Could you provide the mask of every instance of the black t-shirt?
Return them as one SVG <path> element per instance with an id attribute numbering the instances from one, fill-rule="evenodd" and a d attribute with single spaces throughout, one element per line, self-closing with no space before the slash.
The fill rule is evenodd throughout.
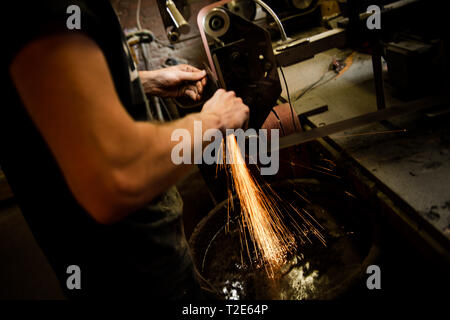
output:
<path id="1" fill-rule="evenodd" d="M 13 58 L 26 44 L 43 35 L 58 32 L 82 32 L 90 37 L 98 44 L 106 58 L 119 98 L 131 116 L 137 120 L 145 120 L 147 116 L 146 101 L 136 69 L 115 12 L 107 0 L 83 1 L 54 0 L 50 1 L 29 1 L 3 4 L 3 30 L 6 37 L 2 51 L 8 56 L 1 61 L 2 101 L 0 109 L 0 164 L 22 210 L 23 214 L 35 237 L 57 275 L 63 290 L 70 297 L 122 297 L 143 296 L 169 298 L 181 297 L 183 289 L 193 284 L 191 262 L 181 224 L 182 202 L 176 190 L 172 189 L 160 196 L 147 206 L 120 222 L 109 226 L 97 224 L 76 200 L 70 190 L 48 146 L 28 115 L 10 78 L 9 67 Z M 69 31 L 66 26 L 67 18 L 71 15 L 66 12 L 69 5 L 78 5 L 81 10 L 81 31 Z M 81 290 L 67 290 L 67 267 L 75 264 L 81 268 Z"/>

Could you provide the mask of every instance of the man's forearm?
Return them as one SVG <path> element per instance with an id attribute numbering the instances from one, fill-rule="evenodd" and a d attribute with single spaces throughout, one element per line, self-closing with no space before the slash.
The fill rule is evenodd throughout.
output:
<path id="1" fill-rule="evenodd" d="M 174 130 L 181 128 L 188 130 L 191 137 L 194 137 L 194 121 L 201 121 L 203 133 L 209 129 L 219 129 L 222 123 L 217 115 L 209 113 L 195 113 L 184 118 L 167 124 L 141 123 L 136 123 L 141 139 L 141 152 L 138 152 L 135 157 L 128 159 L 122 167 L 116 173 L 115 182 L 117 187 L 115 190 L 116 194 L 115 199 L 114 212 L 111 212 L 109 222 L 119 221 L 130 213 L 137 209 L 142 207 L 150 201 L 173 185 L 183 177 L 188 171 L 190 166 L 185 164 L 175 165 L 171 159 L 172 149 L 178 143 L 171 141 L 172 134 Z M 196 144 L 201 144 L 200 148 L 204 148 L 203 141 L 195 141 L 191 138 L 189 147 L 192 155 Z"/>
<path id="2" fill-rule="evenodd" d="M 170 155 L 172 147 L 171 136 L 173 129 L 186 127 L 192 132 L 194 118 L 203 119 L 205 129 L 216 126 L 218 122 L 210 116 L 194 115 L 173 123 L 161 125 L 135 122 L 125 110 L 118 97 L 105 58 L 96 43 L 83 34 L 71 33 L 53 35 L 38 39 L 24 47 L 16 56 L 10 66 L 11 76 L 27 111 L 51 150 L 71 191 L 76 199 L 95 220 L 102 223 L 110 223 L 119 220 L 144 205 L 176 182 L 186 169 L 172 163 Z M 67 74 L 67 65 L 72 66 L 72 72 Z M 41 63 L 35 64 L 37 58 Z"/>
<path id="3" fill-rule="evenodd" d="M 156 71 L 139 71 L 139 76 L 142 83 L 142 85 L 146 94 L 159 96 L 161 93 L 159 87 L 160 87 L 157 82 Z"/>
<path id="4" fill-rule="evenodd" d="M 172 150 L 175 143 L 171 141 L 173 130 L 180 128 L 185 129 L 194 137 L 194 120 L 202 121 L 203 130 L 241 127 L 248 116 L 249 110 L 234 93 L 217 90 L 213 97 L 205 103 L 201 112 L 168 124 L 154 124 L 134 121 L 121 103 L 103 53 L 94 41 L 81 33 L 53 34 L 36 40 L 24 47 L 11 62 L 10 71 L 14 84 L 29 115 L 49 147 L 72 193 L 81 206 L 99 223 L 110 223 L 118 221 L 132 212 L 142 207 L 176 182 L 187 171 L 187 165 L 176 165 L 171 158 Z M 183 70 L 168 73 L 168 79 L 179 78 Z M 194 75 L 198 85 L 204 74 L 198 72 Z M 194 142 L 192 138 L 189 147 L 194 150 Z M 67 66 L 71 66 L 72 72 L 67 73 Z"/>

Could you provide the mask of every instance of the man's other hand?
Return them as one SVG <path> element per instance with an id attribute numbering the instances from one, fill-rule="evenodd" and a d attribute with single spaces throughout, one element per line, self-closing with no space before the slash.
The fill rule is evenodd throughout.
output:
<path id="1" fill-rule="evenodd" d="M 206 83 L 206 72 L 189 65 L 183 64 L 178 65 L 162 69 L 150 71 L 141 71 L 140 76 L 146 93 L 163 97 L 181 97 L 185 96 L 190 98 L 195 101 L 200 100 Z"/>
<path id="2" fill-rule="evenodd" d="M 249 107 L 243 103 L 243 100 L 235 95 L 235 92 L 229 90 L 228 92 L 223 89 L 218 89 L 215 93 L 212 98 L 205 103 L 201 112 L 203 114 L 211 114 L 217 116 L 220 121 L 219 129 L 225 133 L 225 129 L 236 129 L 246 127 L 248 122 L 249 114 Z"/>

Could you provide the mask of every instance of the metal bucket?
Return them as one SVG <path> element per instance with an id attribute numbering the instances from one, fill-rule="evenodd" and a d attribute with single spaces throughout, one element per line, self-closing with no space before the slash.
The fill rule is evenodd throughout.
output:
<path id="1" fill-rule="evenodd" d="M 254 260 L 242 248 L 238 223 L 240 213 L 239 202 L 234 198 L 234 211 L 228 220 L 228 202 L 224 201 L 211 211 L 197 226 L 190 239 L 194 262 L 203 279 L 220 299 L 281 299 L 292 300 L 315 299 L 332 299 L 350 294 L 365 284 L 366 272 L 367 267 L 375 262 L 378 256 L 377 225 L 370 210 L 366 204 L 340 185 L 309 179 L 296 179 L 294 180 L 284 180 L 270 185 L 284 201 L 289 201 L 293 206 L 306 208 L 321 225 L 327 242 L 325 247 L 318 241 L 301 245 L 296 252 L 289 257 L 274 278 L 269 278 L 263 267 L 257 266 Z M 299 198 L 298 193 L 304 195 Z"/>

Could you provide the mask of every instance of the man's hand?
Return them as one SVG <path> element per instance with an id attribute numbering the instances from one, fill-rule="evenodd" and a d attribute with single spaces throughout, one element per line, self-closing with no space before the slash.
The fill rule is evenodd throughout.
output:
<path id="1" fill-rule="evenodd" d="M 201 99 L 201 95 L 206 84 L 206 72 L 189 65 L 184 64 L 152 71 L 141 71 L 140 75 L 143 86 L 146 93 L 162 97 L 179 97 L 186 96 L 191 98 L 192 100 L 197 101 Z"/>
<path id="2" fill-rule="evenodd" d="M 241 98 L 237 97 L 233 91 L 228 92 L 222 89 L 218 89 L 215 93 L 212 98 L 205 103 L 201 112 L 201 114 L 212 114 L 217 116 L 220 121 L 219 128 L 223 133 L 227 129 L 236 129 L 244 127 L 247 125 L 249 116 L 249 110 L 248 106 L 244 104 Z"/>

